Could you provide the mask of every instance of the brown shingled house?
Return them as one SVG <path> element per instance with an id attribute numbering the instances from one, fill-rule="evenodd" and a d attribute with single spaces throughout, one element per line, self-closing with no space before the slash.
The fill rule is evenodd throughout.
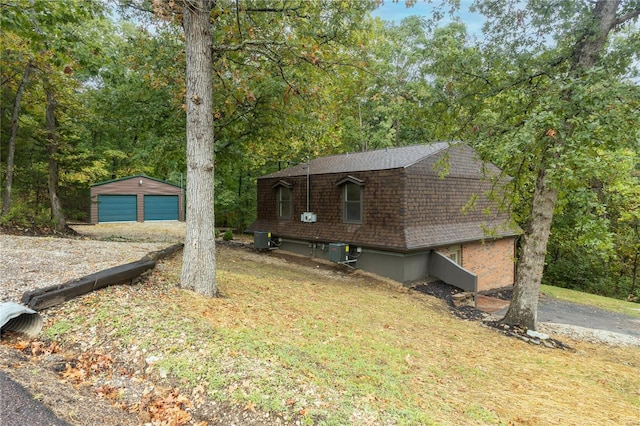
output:
<path id="1" fill-rule="evenodd" d="M 469 291 L 480 291 L 512 285 L 514 278 L 514 246 L 519 230 L 510 225 L 509 214 L 498 211 L 487 195 L 494 185 L 487 177 L 500 175 L 500 170 L 491 164 L 481 162 L 471 147 L 443 142 L 429 145 L 418 145 L 324 157 L 258 178 L 257 220 L 247 229 L 262 241 L 262 235 L 269 235 L 269 246 L 320 258 L 327 258 L 403 282 L 435 277 Z"/>

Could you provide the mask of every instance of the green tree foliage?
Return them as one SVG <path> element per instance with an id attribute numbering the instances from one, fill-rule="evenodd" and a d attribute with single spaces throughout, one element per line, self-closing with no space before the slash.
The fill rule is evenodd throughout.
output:
<path id="1" fill-rule="evenodd" d="M 581 186 L 563 190 L 560 195 L 548 251 L 544 279 L 545 283 L 613 297 L 624 298 L 636 296 L 638 256 L 640 252 L 640 235 L 637 230 L 640 219 L 640 185 L 638 149 L 623 149 L 610 152 L 600 150 L 592 154 L 594 159 L 599 164 L 598 169 L 593 171 L 593 176 Z"/>
<path id="2" fill-rule="evenodd" d="M 560 2 L 555 3 L 532 1 L 526 3 L 505 1 L 487 3 L 479 2 L 477 8 L 489 18 L 485 29 L 487 41 L 483 47 L 483 65 L 465 84 L 483 98 L 483 110 L 470 130 L 475 132 L 476 145 L 480 151 L 514 176 L 514 184 L 521 199 L 520 211 L 525 231 L 512 303 L 504 321 L 532 328 L 536 326 L 537 301 L 552 220 L 564 191 L 575 191 L 571 196 L 577 199 L 602 168 L 602 156 L 599 152 L 607 153 L 624 148 L 637 149 L 637 126 L 635 119 L 640 98 L 640 88 L 626 77 L 634 58 L 629 52 L 640 52 L 638 27 L 631 25 L 640 13 L 640 3 L 632 1 Z M 586 208 L 582 203 L 592 197 L 582 197 L 581 205 Z M 615 38 L 624 32 L 625 38 Z M 467 91 L 469 99 L 475 97 Z"/>
<path id="3" fill-rule="evenodd" d="M 138 173 L 150 174 L 162 179 L 178 182 L 185 171 L 184 150 L 184 78 L 183 45 L 178 32 L 172 28 L 159 28 L 153 36 L 143 27 L 124 22 L 117 25 L 107 21 L 99 48 L 103 60 L 97 72 L 86 85 L 82 98 L 89 113 L 84 116 L 85 134 L 82 147 L 93 153 L 99 176 L 92 176 L 94 181 L 118 178 Z"/>
<path id="4" fill-rule="evenodd" d="M 17 210 L 39 212 L 47 203 L 42 195 L 47 194 L 54 227 L 62 230 L 65 226 L 65 216 L 60 201 L 73 192 L 65 180 L 67 161 L 73 157 L 80 131 L 74 119 L 82 114 L 77 95 L 81 83 L 76 73 L 86 65 L 78 51 L 88 40 L 83 39 L 82 24 L 100 14 L 98 2 L 80 1 L 52 2 L 35 0 L 31 1 L 17 1 L 3 4 L 2 22 L 3 32 L 2 61 L 2 111 L 12 111 L 6 107 L 18 93 L 15 89 L 19 76 L 16 70 L 28 66 L 33 68 L 24 90 L 18 120 L 25 124 L 15 137 L 15 166 L 12 181 L 15 177 L 15 197 Z M 10 132 L 4 124 L 13 120 L 3 120 L 2 139 Z M 26 210 L 19 205 L 24 203 L 32 206 Z M 32 218 L 42 217 L 36 212 Z M 14 183 L 7 180 L 6 184 Z M 60 187 L 64 188 L 60 194 Z"/>

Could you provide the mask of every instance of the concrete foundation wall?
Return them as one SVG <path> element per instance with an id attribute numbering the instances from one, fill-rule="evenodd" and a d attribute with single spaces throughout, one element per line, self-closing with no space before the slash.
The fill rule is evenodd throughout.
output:
<path id="1" fill-rule="evenodd" d="M 351 264 L 351 266 L 389 278 L 403 283 L 427 278 L 428 272 L 428 260 L 430 251 L 408 254 L 382 251 L 363 248 L 356 262 Z M 313 258 L 317 258 L 328 260 L 329 247 L 329 243 L 312 243 L 295 240 L 283 239 L 280 245 L 280 249 L 306 256 Z"/>
<path id="2" fill-rule="evenodd" d="M 477 276 L 477 291 L 484 291 L 513 285 L 515 268 L 514 259 L 514 237 L 492 241 L 468 243 L 452 248 L 461 248 L 462 267 L 471 273 Z M 430 275 L 429 264 L 431 250 L 412 253 L 402 253 L 382 251 L 363 247 L 356 262 L 350 265 L 354 267 L 405 283 L 417 280 L 431 280 L 444 279 L 433 275 L 435 271 Z M 298 240 L 282 239 L 279 249 L 314 258 L 329 260 L 329 243 L 312 243 Z M 448 247 L 441 247 L 436 250 L 447 256 Z M 357 255 L 355 246 L 351 247 L 353 255 Z"/>

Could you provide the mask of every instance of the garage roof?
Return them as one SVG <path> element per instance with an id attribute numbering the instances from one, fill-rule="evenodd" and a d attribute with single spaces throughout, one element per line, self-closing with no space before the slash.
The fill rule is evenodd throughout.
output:
<path id="1" fill-rule="evenodd" d="M 130 176 L 120 178 L 96 183 L 91 185 L 91 187 L 94 187 L 121 181 L 140 178 L 149 179 L 158 182 L 173 186 L 178 188 L 182 188 L 182 186 L 166 181 L 155 178 L 142 174 Z"/>

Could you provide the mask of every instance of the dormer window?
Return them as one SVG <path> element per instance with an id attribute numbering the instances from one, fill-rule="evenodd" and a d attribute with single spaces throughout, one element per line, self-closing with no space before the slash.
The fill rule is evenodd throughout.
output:
<path id="1" fill-rule="evenodd" d="M 278 189 L 278 219 L 291 219 L 291 190 L 286 187 L 280 186 Z"/>
<path id="2" fill-rule="evenodd" d="M 292 215 L 292 198 L 291 189 L 293 185 L 287 182 L 281 180 L 276 183 L 273 187 L 277 190 L 277 213 L 278 219 L 284 220 L 291 219 Z"/>
<path id="3" fill-rule="evenodd" d="M 347 177 L 338 182 L 337 185 L 343 185 L 343 221 L 346 223 L 362 224 L 363 220 L 363 189 L 364 181 L 361 180 L 352 176 L 347 176 Z"/>

